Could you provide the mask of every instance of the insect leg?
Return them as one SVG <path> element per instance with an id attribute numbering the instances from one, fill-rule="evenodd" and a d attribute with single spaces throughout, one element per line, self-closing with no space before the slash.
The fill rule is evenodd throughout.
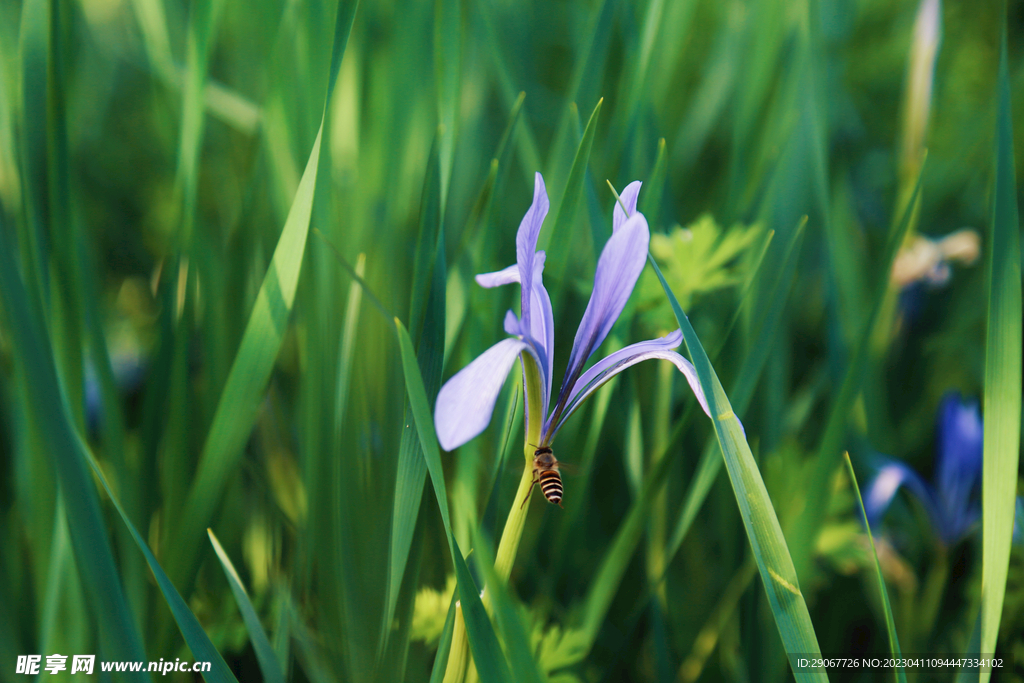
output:
<path id="1" fill-rule="evenodd" d="M 525 502 L 530 499 L 529 498 L 532 492 L 533 487 L 537 484 L 539 480 L 538 475 L 538 471 L 535 469 L 533 473 L 533 480 L 530 488 L 526 496 L 521 504 L 521 509 L 525 506 Z"/>

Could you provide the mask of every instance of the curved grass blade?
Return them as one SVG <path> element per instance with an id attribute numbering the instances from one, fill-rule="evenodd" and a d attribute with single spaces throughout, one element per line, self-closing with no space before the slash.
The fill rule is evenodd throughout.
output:
<path id="1" fill-rule="evenodd" d="M 164 597 L 195 660 L 211 662 L 211 672 L 203 672 L 204 679 L 210 683 L 225 683 L 237 680 L 223 658 L 162 568 L 145 541 L 131 522 L 85 443 L 78 436 L 78 448 L 93 470 L 94 475 L 99 480 L 145 558 Z"/>
<path id="2" fill-rule="evenodd" d="M 438 121 L 442 129 L 438 137 L 439 176 L 441 213 L 444 213 L 453 162 L 458 123 L 461 75 L 461 51 L 463 45 L 461 7 L 459 0 L 436 0 L 435 5 L 434 44 L 434 58 Z"/>
<path id="3" fill-rule="evenodd" d="M 878 273 L 876 289 L 872 295 L 870 312 L 864 321 L 856 344 L 849 357 L 842 384 L 829 413 L 829 417 L 819 446 L 814 468 L 808 483 L 805 510 L 824 510 L 831 489 L 827 484 L 837 465 L 836 456 L 840 454 L 850 411 L 859 392 L 868 358 L 871 340 L 880 317 L 889 287 L 889 278 L 894 260 L 910 223 L 911 215 L 921 189 L 924 164 L 922 159 L 922 171 L 900 221 L 890 233 Z M 793 550 L 793 561 L 799 575 L 806 571 L 810 563 L 816 537 L 822 521 L 822 515 L 806 514 L 798 517 L 794 522 L 790 533 Z"/>
<path id="4" fill-rule="evenodd" d="M 734 613 L 740 600 L 756 574 L 756 564 L 752 562 L 748 558 L 735 573 L 726 586 L 714 609 L 696 638 L 690 652 L 679 668 L 677 679 L 680 683 L 689 683 L 698 680 L 708 659 L 713 652 L 723 631 Z"/>
<path id="5" fill-rule="evenodd" d="M 598 101 L 589 119 L 578 146 L 554 221 L 547 229 L 543 229 L 539 241 L 540 245 L 550 244 L 555 253 L 567 253 L 572 242 L 572 227 L 575 221 L 576 213 L 581 196 L 598 119 L 603 99 Z M 565 291 L 564 276 L 568 259 L 558 259 L 551 262 L 552 277 L 557 289 L 553 299 L 558 299 L 558 293 Z M 541 250 L 547 246 L 538 246 Z M 553 308 L 559 310 L 557 304 Z"/>
<path id="6" fill-rule="evenodd" d="M 1013 529 L 1021 428 L 1022 334 L 1021 261 L 1007 51 L 1006 22 L 1004 9 L 998 83 L 998 103 L 995 160 L 995 186 L 993 198 L 988 284 L 988 302 L 984 397 L 982 504 L 983 537 L 981 607 L 981 653 L 995 653 L 1005 593 Z M 991 670 L 982 672 L 980 680 L 984 683 L 991 677 Z"/>
<path id="7" fill-rule="evenodd" d="M 342 0 L 337 10 L 331 65 L 320 126 L 269 267 L 262 283 L 213 419 L 186 502 L 182 518 L 171 536 L 172 559 L 169 567 L 171 576 L 190 581 L 198 559 L 199 547 L 198 538 L 210 522 L 228 477 L 238 461 L 256 418 L 263 393 L 283 341 L 300 274 L 313 205 L 324 123 L 358 2 Z"/>
<path id="8" fill-rule="evenodd" d="M 440 639 L 438 645 L 434 662 L 432 668 L 430 683 L 442 683 L 445 672 L 454 629 L 456 610 L 457 596 L 453 595 L 450 604 Z"/>
<path id="9" fill-rule="evenodd" d="M 211 37 L 222 4 L 221 0 L 213 0 L 191 5 L 187 43 L 187 65 L 184 77 L 176 187 L 181 199 L 181 215 L 183 240 L 187 243 L 191 241 L 194 223 L 198 185 L 198 164 L 205 126 L 205 111 L 204 94 L 206 86 Z"/>
<path id="10" fill-rule="evenodd" d="M 503 429 L 505 435 L 497 454 L 497 463 L 484 514 L 481 519 L 480 528 L 491 538 L 498 538 L 497 519 L 501 485 L 506 467 L 510 442 L 510 437 L 513 430 L 521 425 L 523 413 L 517 411 L 519 395 L 519 384 L 514 385 L 512 401 L 509 402 Z"/>
<path id="11" fill-rule="evenodd" d="M 114 561 L 96 490 L 85 468 L 81 441 L 74 429 L 69 408 L 61 390 L 53 360 L 50 339 L 31 310 L 29 295 L 20 277 L 5 227 L 0 219 L 0 310 L 6 314 L 5 333 L 32 389 L 24 394 L 39 426 L 39 435 L 53 460 L 61 485 L 71 539 L 83 587 L 103 606 L 96 605 L 100 641 L 105 652 L 112 658 L 141 661 L 146 659 L 139 631 L 132 617 Z M 139 675 L 136 680 L 147 680 L 146 676 Z"/>
<path id="12" fill-rule="evenodd" d="M 444 133 L 438 130 L 430 152 L 422 191 L 419 232 L 416 250 L 410 310 L 410 327 L 416 342 L 418 366 L 424 381 L 428 399 L 432 401 L 439 391 L 444 353 L 447 275 L 442 210 L 441 163 L 439 153 Z M 387 651 L 392 624 L 420 510 L 426 474 L 426 464 L 416 436 L 412 430 L 405 429 L 402 434 L 399 448 L 391 524 L 384 611 L 374 664 L 379 667 Z M 407 404 L 402 424 L 408 424 L 413 417 Z"/>
<path id="13" fill-rule="evenodd" d="M 820 652 L 816 636 L 805 601 L 799 587 L 798 577 L 777 517 L 739 421 L 697 336 L 653 258 L 649 254 L 648 258 L 668 298 L 684 338 L 706 399 L 744 525 L 782 641 L 787 652 L 815 655 Z M 828 675 L 822 671 L 801 675 L 801 679 L 825 681 Z"/>
<path id="14" fill-rule="evenodd" d="M 449 537 L 453 547 L 453 557 L 458 586 L 458 591 L 470 647 L 473 657 L 472 663 L 482 683 L 511 683 L 522 679 L 512 677 L 500 645 L 482 601 L 482 595 L 475 583 L 457 543 L 449 530 Z"/>
<path id="15" fill-rule="evenodd" d="M 655 231 L 659 231 L 660 212 L 667 172 L 666 140 L 662 137 L 658 142 L 656 158 L 652 171 L 645 185 L 645 192 L 641 195 L 638 208 L 648 220 L 650 228 Z"/>
<path id="16" fill-rule="evenodd" d="M 885 583 L 861 493 L 848 452 L 843 454 L 846 467 L 855 491 L 860 511 L 870 543 L 879 584 L 879 588 L 882 600 L 891 653 L 896 661 L 901 661 L 901 653 L 894 621 Z M 895 669 L 896 680 L 900 683 L 907 683 L 905 667 L 900 666 Z"/>
<path id="17" fill-rule="evenodd" d="M 515 133 L 526 96 L 525 92 L 520 92 L 511 108 L 507 125 L 503 132 L 491 161 L 488 175 L 483 184 L 466 221 L 466 225 L 459 240 L 458 246 L 454 251 L 453 259 L 457 260 L 471 240 L 479 234 L 479 229 L 489 218 L 496 190 L 507 173 L 515 146 L 509 144 Z"/>
<path id="18" fill-rule="evenodd" d="M 411 339 L 403 324 L 396 317 L 394 321 L 398 338 L 409 401 L 420 443 L 426 462 L 444 526 L 456 574 L 459 595 L 470 645 L 478 672 L 485 683 L 511 681 L 509 671 L 493 628 L 484 608 L 478 591 L 452 533 L 443 468 L 426 392 Z"/>
<path id="19" fill-rule="evenodd" d="M 237 464 L 256 418 L 266 385 L 284 338 L 301 268 L 313 202 L 323 125 L 321 125 L 274 255 L 260 289 L 224 389 L 218 404 L 178 526 L 172 533 L 170 572 L 178 581 L 189 581 L 195 569 L 199 551 L 198 537 L 209 524 L 228 479 Z"/>
<path id="20" fill-rule="evenodd" d="M 617 532 L 611 548 L 605 555 L 586 598 L 583 616 L 583 628 L 587 636 L 588 647 L 592 645 L 642 534 L 643 527 L 651 502 L 665 480 L 669 465 L 681 451 L 676 449 L 657 453 L 652 460 L 656 465 L 645 479 L 643 487 Z M 666 552 L 665 567 L 669 566 L 721 468 L 717 444 L 709 443 L 703 454 Z M 770 296 L 770 303 L 765 309 L 754 349 L 770 348 L 772 339 L 779 323 L 797 262 L 806 220 L 802 220 L 794 232 L 787 249 L 783 267 Z M 745 360 L 739 376 L 736 392 L 743 404 L 737 403 L 743 413 L 766 358 L 766 352 L 761 357 L 751 353 Z M 688 411 L 680 421 L 667 441 L 669 445 L 675 443 L 681 435 Z M 742 298 L 744 304 L 748 299 L 749 288 Z M 759 256 L 758 269 L 764 257 L 763 251 Z"/>
<path id="21" fill-rule="evenodd" d="M 261 623 L 242 583 L 230 559 L 211 529 L 207 529 L 210 541 L 221 564 L 240 611 L 258 661 L 265 683 L 284 683 L 283 669 Z"/>
<path id="22" fill-rule="evenodd" d="M 473 535 L 475 564 L 484 579 L 495 616 L 502 634 L 514 680 L 518 683 L 543 683 L 544 678 L 532 653 L 530 642 L 530 634 L 523 622 L 504 583 L 500 581 L 494 568 L 494 556 L 479 528 L 473 528 Z"/>
<path id="23" fill-rule="evenodd" d="M 782 262 L 782 268 L 763 309 L 763 313 L 755 324 L 754 342 L 749 353 L 745 357 L 732 393 L 737 414 L 745 414 L 758 380 L 765 365 L 777 331 L 782 321 L 785 305 L 792 287 L 807 222 L 806 215 L 794 230 Z M 723 462 L 717 455 L 715 446 L 709 443 L 704 451 L 685 499 L 668 548 L 666 564 L 671 562 L 677 552 L 719 472 Z M 746 302 L 756 277 L 752 277 L 742 300 Z M 767 241 L 759 257 L 762 261 L 768 247 Z M 742 308 L 737 310 L 738 316 Z"/>

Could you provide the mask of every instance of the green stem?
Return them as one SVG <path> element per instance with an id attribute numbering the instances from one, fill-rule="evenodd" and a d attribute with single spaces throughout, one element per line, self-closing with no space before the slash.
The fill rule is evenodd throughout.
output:
<path id="1" fill-rule="evenodd" d="M 513 566 L 530 506 L 529 495 L 532 491 L 534 450 L 540 445 L 540 434 L 543 422 L 543 394 L 545 390 L 538 367 L 532 356 L 524 353 L 520 356 L 525 376 L 526 424 L 524 447 L 525 466 L 520 483 L 500 539 L 494 568 L 499 579 L 507 583 Z M 444 683 L 474 683 L 478 678 L 469 652 L 464 621 L 461 609 L 457 607 L 452 642 Z M 483 605 L 489 612 L 491 605 L 490 592 L 485 590 L 483 594 Z"/>

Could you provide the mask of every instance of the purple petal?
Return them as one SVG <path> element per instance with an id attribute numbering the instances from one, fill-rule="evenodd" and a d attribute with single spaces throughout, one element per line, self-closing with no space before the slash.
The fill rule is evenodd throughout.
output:
<path id="1" fill-rule="evenodd" d="M 629 367 L 648 359 L 659 359 L 671 361 L 684 375 L 705 413 L 711 416 L 694 367 L 689 361 L 671 349 L 678 347 L 682 340 L 682 334 L 679 329 L 662 338 L 632 344 L 602 359 L 584 373 L 578 380 L 569 396 L 565 410 L 557 418 L 559 423 L 553 427 L 549 424 L 545 426 L 546 442 L 550 442 L 565 421 L 590 395 L 616 375 Z"/>
<path id="2" fill-rule="evenodd" d="M 541 228 L 549 208 L 549 203 L 543 179 L 539 171 L 535 176 L 535 185 L 533 203 L 521 222 L 516 238 L 517 252 L 517 264 L 520 272 L 521 294 L 522 299 L 521 310 L 521 317 L 528 329 L 532 329 L 531 301 L 535 274 L 536 247 Z"/>
<path id="3" fill-rule="evenodd" d="M 553 341 L 554 329 L 552 305 L 548 294 L 543 285 L 540 272 L 538 273 L 533 288 L 532 304 L 535 312 L 531 320 L 531 338 L 544 345 L 539 355 L 543 358 L 541 371 L 545 376 L 545 389 L 543 397 L 544 420 L 548 413 L 552 386 L 553 372 Z M 539 252 L 542 256 L 544 252 Z"/>
<path id="4" fill-rule="evenodd" d="M 504 320 L 503 328 L 507 334 L 517 337 L 521 337 L 523 336 L 519 319 L 512 310 L 507 310 Z"/>
<path id="5" fill-rule="evenodd" d="M 901 462 L 891 460 L 880 468 L 872 481 L 867 485 L 863 501 L 870 525 L 878 525 L 901 486 L 907 486 L 925 506 L 934 523 L 939 518 L 931 489 L 916 472 Z"/>
<path id="6" fill-rule="evenodd" d="M 559 402 L 571 390 L 585 363 L 605 339 L 624 307 L 646 262 L 650 236 L 646 220 L 641 213 L 635 213 L 610 237 L 603 250 L 597 266 L 593 292 L 575 337 L 566 375 L 561 388 Z"/>
<path id="7" fill-rule="evenodd" d="M 495 272 L 479 274 L 475 276 L 476 283 L 485 288 L 492 288 L 509 284 L 516 283 L 520 281 L 518 264 L 514 264 L 506 268 Z"/>
<path id="8" fill-rule="evenodd" d="M 537 251 L 533 260 L 532 296 L 530 298 L 530 307 L 536 314 L 531 316 L 528 326 L 524 326 L 511 310 L 507 312 L 504 322 L 504 329 L 510 335 L 519 337 L 530 343 L 534 351 L 534 355 L 540 359 L 541 372 L 544 377 L 545 387 L 543 409 L 546 416 L 550 398 L 553 373 L 553 316 L 550 298 L 543 284 L 543 270 L 546 260 L 546 252 Z M 517 264 L 496 272 L 479 274 L 475 278 L 478 284 L 486 288 L 490 288 L 520 282 L 520 270 Z"/>
<path id="9" fill-rule="evenodd" d="M 479 274 L 475 276 L 476 283 L 485 288 L 492 288 L 514 283 L 520 283 L 520 272 L 518 264 L 514 264 L 506 268 L 495 272 Z M 537 273 L 543 269 L 546 258 L 545 251 L 537 251 L 534 260 L 534 268 L 535 278 L 538 277 Z"/>
<path id="10" fill-rule="evenodd" d="M 618 197 L 628 210 L 628 217 L 620 205 L 619 201 L 616 201 L 613 210 L 613 233 L 618 231 L 621 226 L 625 223 L 629 216 L 632 216 L 636 211 L 638 195 L 642 185 L 641 181 L 632 181 Z"/>
<path id="11" fill-rule="evenodd" d="M 505 339 L 491 347 L 450 379 L 441 389 L 438 395 L 435 410 L 435 427 L 440 444 L 445 450 L 450 451 L 467 442 L 482 432 L 489 423 L 497 397 L 511 368 L 519 354 L 525 350 L 531 350 L 528 343 L 518 339 Z"/>
<path id="12" fill-rule="evenodd" d="M 972 494 L 978 485 L 982 470 L 983 428 L 977 401 L 963 401 L 959 393 L 951 392 L 944 397 L 939 409 L 936 472 L 935 478 L 938 498 L 949 523 L 954 526 L 964 526 L 959 521 L 970 511 Z"/>

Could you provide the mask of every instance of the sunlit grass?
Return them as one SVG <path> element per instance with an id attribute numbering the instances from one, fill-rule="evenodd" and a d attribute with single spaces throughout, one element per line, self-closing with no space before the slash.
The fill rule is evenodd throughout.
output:
<path id="1" fill-rule="evenodd" d="M 161 0 L 25 0 L 0 7 L 0 680 L 9 680 L 23 655 L 95 654 L 98 661 L 211 660 L 207 680 L 370 681 L 784 681 L 793 676 L 787 651 L 839 656 L 995 653 L 1010 663 L 1024 661 L 1024 554 L 1012 542 L 1015 495 L 1020 496 L 1020 255 L 1014 138 L 1021 139 L 1019 8 L 946 2 L 565 2 L 165 2 Z M 522 497 L 531 477 L 524 403 L 537 400 L 517 362 L 484 433 L 449 454 L 438 449 L 431 412 L 441 384 L 504 336 L 502 316 L 520 305 L 516 287 L 484 290 L 472 277 L 515 263 L 514 237 L 538 171 L 544 175 L 552 206 L 540 237 L 555 316 L 554 376 L 562 376 L 612 222 L 613 188 L 644 181 L 639 208 L 651 223 L 651 260 L 600 354 L 681 328 L 714 410 L 709 421 L 670 364 L 642 363 L 601 389 L 557 435 L 566 509 Z M 847 449 L 866 501 L 881 457 L 895 457 L 927 476 L 934 467 L 937 405 L 950 389 L 983 401 L 984 482 L 972 501 L 983 514 L 962 540 L 946 545 L 916 498 L 899 493 L 869 539 L 841 457 Z M 965 228 L 982 257 L 931 249 L 928 262 L 914 262 L 906 234 L 936 240 Z M 872 672 L 826 671 L 830 680 L 882 680 Z M 992 680 L 1024 680 L 1019 664 Z"/>

